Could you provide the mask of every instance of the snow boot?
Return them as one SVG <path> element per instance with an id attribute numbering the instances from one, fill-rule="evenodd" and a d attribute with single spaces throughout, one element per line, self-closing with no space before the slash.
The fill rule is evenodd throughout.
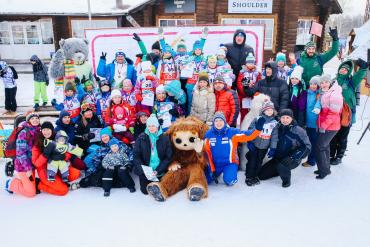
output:
<path id="1" fill-rule="evenodd" d="M 282 187 L 285 188 L 290 187 L 291 183 L 290 181 L 283 181 L 282 183 Z"/>
<path id="2" fill-rule="evenodd" d="M 320 179 L 319 180 L 323 179 L 327 176 L 331 174 L 331 172 L 328 173 L 324 175 L 325 174 L 319 174 L 317 177 L 316 175 L 316 179 Z"/>
<path id="3" fill-rule="evenodd" d="M 47 104 L 47 102 L 43 102 L 42 106 L 46 106 Z"/>
<path id="4" fill-rule="evenodd" d="M 48 175 L 48 181 L 53 182 L 55 182 L 55 175 Z"/>
<path id="5" fill-rule="evenodd" d="M 12 190 L 11 192 L 9 188 L 10 186 L 10 184 L 12 180 L 13 179 L 10 179 L 6 180 L 5 186 L 5 190 L 10 194 L 13 194 Z"/>
<path id="6" fill-rule="evenodd" d="M 149 185 L 148 183 L 147 189 L 148 193 L 152 196 L 153 196 L 156 201 L 160 201 L 161 202 L 165 201 L 165 197 L 162 192 L 159 184 L 157 183 L 150 183 Z"/>
<path id="7" fill-rule="evenodd" d="M 318 172 L 320 171 L 316 170 L 315 169 L 314 174 L 318 175 L 320 173 Z"/>
<path id="8" fill-rule="evenodd" d="M 5 175 L 9 177 L 13 177 L 14 173 L 14 165 L 12 161 L 8 161 L 7 163 L 6 161 L 5 170 Z"/>
<path id="9" fill-rule="evenodd" d="M 135 187 L 131 187 L 133 188 L 128 188 L 131 194 L 132 193 L 136 192 L 136 191 Z"/>
<path id="10" fill-rule="evenodd" d="M 332 158 L 334 159 L 330 160 L 330 165 L 340 165 L 338 164 L 342 163 L 342 158 L 341 158 L 335 157 L 337 158 Z"/>
<path id="11" fill-rule="evenodd" d="M 110 195 L 110 191 L 105 191 L 104 193 L 104 197 L 109 197 Z"/>
<path id="12" fill-rule="evenodd" d="M 246 178 L 245 182 L 247 185 L 248 186 L 254 186 L 260 184 L 260 182 L 258 178 Z"/>
<path id="13" fill-rule="evenodd" d="M 33 107 L 35 111 L 39 111 L 40 105 L 37 103 L 35 103 L 34 107 Z"/>
<path id="14" fill-rule="evenodd" d="M 200 201 L 203 197 L 205 195 L 205 191 L 203 187 L 204 186 L 196 185 L 192 185 L 188 190 L 188 194 L 190 201 Z"/>

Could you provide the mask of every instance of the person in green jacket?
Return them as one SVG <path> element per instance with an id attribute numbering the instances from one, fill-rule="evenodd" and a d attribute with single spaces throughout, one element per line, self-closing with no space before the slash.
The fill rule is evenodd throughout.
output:
<path id="1" fill-rule="evenodd" d="M 356 115 L 356 89 L 364 78 L 365 77 L 368 65 L 364 60 L 358 58 L 357 65 L 361 68 L 352 76 L 354 65 L 352 61 L 348 60 L 344 62 L 340 65 L 338 69 L 337 80 L 338 84 L 342 87 L 342 93 L 344 101 L 348 105 L 351 110 L 352 114 L 352 123 L 349 127 L 342 126 L 332 140 L 330 144 L 330 165 L 337 165 L 341 163 L 345 152 L 347 147 L 347 139 L 350 131 L 351 125 L 355 123 Z"/>
<path id="2" fill-rule="evenodd" d="M 306 88 L 309 88 L 309 83 L 312 77 L 316 75 L 322 75 L 323 69 L 324 64 L 331 60 L 339 51 L 339 42 L 337 30 L 336 28 L 332 29 L 330 28 L 329 34 L 333 40 L 332 46 L 330 50 L 324 53 L 320 54 L 316 52 L 316 44 L 311 41 L 306 44 L 305 49 L 301 54 L 300 58 L 298 62 L 299 65 L 304 68 L 302 78 L 306 83 Z"/>

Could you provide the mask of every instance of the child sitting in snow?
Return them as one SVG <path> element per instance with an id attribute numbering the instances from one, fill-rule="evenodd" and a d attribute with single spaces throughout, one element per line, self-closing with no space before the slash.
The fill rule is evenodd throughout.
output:
<path id="1" fill-rule="evenodd" d="M 137 100 L 136 97 L 136 93 L 134 90 L 134 88 L 130 79 L 125 79 L 122 83 L 122 90 L 121 92 L 122 96 L 122 100 L 126 102 L 131 106 L 136 109 Z"/>
<path id="2" fill-rule="evenodd" d="M 126 188 L 128 188 L 131 193 L 133 193 L 136 191 L 134 182 L 132 178 L 129 173 L 130 160 L 126 153 L 124 146 L 122 146 L 118 140 L 113 137 L 109 142 L 110 152 L 102 159 L 102 166 L 105 170 L 102 180 L 103 181 L 102 186 L 104 190 L 104 196 L 106 197 L 110 196 L 110 191 L 112 187 L 114 180 L 113 182 L 115 172 L 117 173 L 117 177 Z"/>
<path id="3" fill-rule="evenodd" d="M 103 123 L 106 117 L 106 114 L 110 104 L 110 100 L 111 90 L 110 83 L 106 80 L 104 79 L 99 81 L 100 90 L 100 94 L 98 96 L 96 104 L 96 113 L 99 118 L 101 121 Z"/>
<path id="4" fill-rule="evenodd" d="M 265 122 L 261 131 L 258 137 L 252 141 L 247 144 L 249 151 L 246 155 L 248 162 L 246 166 L 246 179 L 245 181 L 248 186 L 253 186 L 259 184 L 260 182 L 257 176 L 262 165 L 265 156 L 269 148 L 268 157 L 270 158 L 274 157 L 275 152 L 278 139 L 277 129 L 275 128 L 278 122 L 275 119 L 275 112 L 274 105 L 271 101 L 267 100 L 263 104 L 260 116 L 254 119 L 250 126 L 249 125 L 249 130 L 255 130 L 256 124 L 260 118 L 264 118 Z"/>
<path id="5" fill-rule="evenodd" d="M 293 111 L 294 117 L 297 122 L 299 126 L 303 127 L 305 124 L 306 111 L 307 97 L 307 92 L 305 89 L 305 84 L 302 80 L 302 78 L 303 68 L 300 66 L 296 66 L 291 74 L 289 82 L 289 88 L 290 104 L 289 102 L 290 107 Z"/>

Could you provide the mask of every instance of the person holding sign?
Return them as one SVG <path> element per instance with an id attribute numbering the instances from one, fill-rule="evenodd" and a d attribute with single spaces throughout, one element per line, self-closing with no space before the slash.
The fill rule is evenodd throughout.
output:
<path id="1" fill-rule="evenodd" d="M 150 182 L 154 181 L 158 181 L 164 174 L 167 170 L 172 158 L 172 145 L 168 136 L 164 134 L 159 124 L 158 120 L 153 113 L 146 121 L 146 128 L 144 133 L 140 134 L 135 143 L 134 148 L 134 161 L 133 159 L 134 169 L 135 173 L 139 176 L 140 185 L 140 189 L 143 194 L 148 195 L 147 186 Z"/>

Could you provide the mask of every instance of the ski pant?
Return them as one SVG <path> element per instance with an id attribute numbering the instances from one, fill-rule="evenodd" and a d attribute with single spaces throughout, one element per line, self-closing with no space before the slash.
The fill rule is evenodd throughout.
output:
<path id="1" fill-rule="evenodd" d="M 248 160 L 246 167 L 246 178 L 253 178 L 257 177 L 261 168 L 263 161 L 268 149 L 264 149 L 254 148 L 256 149 L 252 151 L 250 150 L 246 155 L 246 157 Z"/>
<path id="2" fill-rule="evenodd" d="M 331 141 L 330 144 L 330 157 L 344 158 L 343 157 L 347 147 L 347 143 L 348 137 L 350 130 L 351 126 L 345 127 L 342 126 Z"/>
<path id="3" fill-rule="evenodd" d="M 82 188 L 93 187 L 102 187 L 102 180 L 105 170 L 106 169 L 99 169 L 80 180 L 80 185 Z M 120 180 L 119 180 L 116 172 L 113 177 L 113 183 L 112 188 L 120 188 L 124 187 L 124 186 Z"/>
<path id="4" fill-rule="evenodd" d="M 316 151 L 316 145 L 318 134 L 317 129 L 315 128 L 306 128 L 306 131 L 312 147 L 312 150 L 311 150 L 309 155 L 308 156 L 307 163 L 311 165 L 312 166 L 314 166 L 316 163 L 315 155 Z"/>
<path id="5" fill-rule="evenodd" d="M 290 182 L 291 178 L 291 170 L 296 169 L 294 168 L 298 167 L 301 162 L 301 160 L 295 160 L 289 157 L 284 157 L 286 158 L 274 158 L 269 161 L 264 165 L 262 166 L 258 176 L 260 180 L 266 180 L 275 177 L 280 176 L 283 182 Z"/>
<path id="6" fill-rule="evenodd" d="M 17 87 L 13 87 L 15 88 L 5 88 L 5 108 L 6 110 L 15 112 L 17 108 L 16 95 L 17 91 Z"/>
<path id="7" fill-rule="evenodd" d="M 187 97 L 186 98 L 186 103 L 184 105 L 183 109 L 185 114 L 188 115 L 186 114 L 190 113 L 191 109 L 188 108 L 188 103 L 189 99 L 187 93 L 187 89 L 186 87 L 188 78 L 180 78 L 181 85 L 181 89 L 185 92 Z"/>
<path id="8" fill-rule="evenodd" d="M 47 93 L 47 89 L 46 82 L 44 82 L 34 81 L 34 103 L 40 103 L 39 98 L 40 100 L 40 96 L 42 100 L 42 103 L 46 103 L 48 102 Z"/>
<path id="9" fill-rule="evenodd" d="M 330 143 L 332 139 L 333 139 L 337 132 L 338 131 L 328 131 L 328 130 L 324 133 L 319 133 L 318 136 L 316 144 L 316 161 L 318 169 L 320 175 L 326 175 L 330 173 Z"/>
<path id="10" fill-rule="evenodd" d="M 233 163 L 228 163 L 230 164 L 215 164 L 215 171 L 213 175 L 216 177 L 219 177 L 222 173 L 223 175 L 223 180 L 226 185 L 231 186 L 237 183 L 238 179 L 237 180 L 238 165 Z M 208 184 L 212 183 L 213 179 L 212 174 L 209 172 L 208 171 L 206 176 Z"/>
<path id="11" fill-rule="evenodd" d="M 47 165 L 48 175 L 50 177 L 54 177 L 55 179 L 56 174 L 58 171 L 59 170 L 61 174 L 63 180 L 65 180 L 68 178 L 69 174 L 69 163 L 63 160 L 59 161 L 52 161 Z"/>
<path id="12" fill-rule="evenodd" d="M 186 84 L 186 88 L 187 104 L 187 110 L 186 115 L 188 116 L 190 114 L 192 102 L 193 95 L 193 91 L 195 86 L 195 84 Z"/>
<path id="13" fill-rule="evenodd" d="M 102 182 L 102 186 L 105 192 L 106 191 L 110 191 L 113 185 L 113 182 L 114 174 L 117 173 L 118 178 L 122 183 L 124 186 L 130 189 L 135 187 L 134 181 L 133 180 L 126 167 L 122 166 L 118 166 L 120 167 L 116 167 L 113 169 L 106 169 L 103 175 Z"/>
<path id="14" fill-rule="evenodd" d="M 12 179 L 9 186 L 9 190 L 16 194 L 19 194 L 28 197 L 34 197 L 36 194 L 36 187 L 35 176 L 33 172 L 32 176 L 28 177 L 26 172 L 17 172 L 18 178 L 16 178 Z"/>

